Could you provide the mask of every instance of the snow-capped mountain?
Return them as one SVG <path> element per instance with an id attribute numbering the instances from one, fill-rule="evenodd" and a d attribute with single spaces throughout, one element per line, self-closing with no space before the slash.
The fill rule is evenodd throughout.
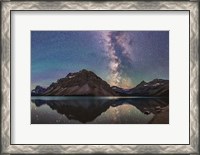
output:
<path id="1" fill-rule="evenodd" d="M 127 95 L 138 96 L 163 96 L 168 97 L 169 95 L 169 80 L 157 79 L 155 79 L 149 82 L 142 81 L 142 82 L 135 87 L 131 89 L 127 92 L 129 94 Z"/>

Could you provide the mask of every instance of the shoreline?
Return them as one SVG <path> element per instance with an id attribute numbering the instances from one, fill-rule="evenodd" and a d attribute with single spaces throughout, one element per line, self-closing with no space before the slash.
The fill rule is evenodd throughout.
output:
<path id="1" fill-rule="evenodd" d="M 169 105 L 167 106 L 162 108 L 161 112 L 155 115 L 149 123 L 150 124 L 169 124 Z"/>

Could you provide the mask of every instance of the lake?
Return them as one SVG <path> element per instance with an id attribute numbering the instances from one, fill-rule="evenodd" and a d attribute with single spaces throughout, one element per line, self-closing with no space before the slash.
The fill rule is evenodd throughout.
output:
<path id="1" fill-rule="evenodd" d="M 31 124 L 86 124 L 84 123 L 91 124 L 150 124 L 148 123 L 157 124 L 169 124 L 169 98 L 160 98 L 138 97 L 86 97 L 84 96 L 76 97 L 44 96 L 31 96 Z"/>

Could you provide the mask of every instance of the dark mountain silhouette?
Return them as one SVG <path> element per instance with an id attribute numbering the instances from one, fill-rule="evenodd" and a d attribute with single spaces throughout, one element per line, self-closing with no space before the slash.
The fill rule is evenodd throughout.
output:
<path id="1" fill-rule="evenodd" d="M 148 82 L 143 81 L 134 88 L 130 89 L 127 93 L 128 95 L 137 96 L 152 96 L 169 97 L 169 80 L 157 79 L 155 79 L 151 81 L 147 83 Z"/>
<path id="2" fill-rule="evenodd" d="M 110 86 L 107 82 L 103 80 L 94 73 L 92 71 L 88 71 L 84 69 L 82 70 L 74 73 L 70 73 L 64 78 L 59 79 L 56 83 L 53 83 L 48 87 L 46 89 L 41 87 L 42 86 L 37 86 L 31 93 L 32 96 L 36 95 L 51 96 L 152 96 L 165 97 L 169 97 L 169 80 L 157 79 L 151 80 L 153 81 L 147 82 L 143 81 L 135 87 L 131 89 L 125 89 L 115 86 L 110 87 Z"/>
<path id="3" fill-rule="evenodd" d="M 35 89 L 32 90 L 31 93 L 32 96 L 35 96 L 43 94 L 46 90 L 47 89 L 40 86 L 36 86 Z"/>
<path id="4" fill-rule="evenodd" d="M 69 73 L 65 78 L 59 79 L 56 83 L 52 83 L 46 90 L 42 95 L 53 96 L 74 96 L 72 95 L 79 96 L 113 96 L 117 94 L 111 89 L 110 85 L 99 77 L 94 73 L 91 71 L 87 71 L 85 69 L 75 73 Z"/>
<path id="5" fill-rule="evenodd" d="M 127 94 L 129 90 L 128 89 L 124 89 L 116 86 L 113 86 L 111 87 L 113 91 L 115 91 L 117 95 L 122 96 L 124 96 L 129 95 Z"/>

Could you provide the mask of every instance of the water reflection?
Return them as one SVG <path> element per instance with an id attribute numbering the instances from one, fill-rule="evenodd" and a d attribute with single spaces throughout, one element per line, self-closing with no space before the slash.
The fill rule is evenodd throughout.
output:
<path id="1" fill-rule="evenodd" d="M 163 108 L 168 106 L 169 100 L 166 98 L 121 98 L 113 97 L 115 98 L 107 97 L 32 97 L 31 114 L 31 124 L 56 124 L 54 123 L 66 124 L 75 123 L 73 124 L 81 123 L 104 124 L 145 124 L 151 122 L 157 114 L 161 113 Z M 165 120 L 162 122 L 162 118 L 161 123 L 169 123 Z"/>

